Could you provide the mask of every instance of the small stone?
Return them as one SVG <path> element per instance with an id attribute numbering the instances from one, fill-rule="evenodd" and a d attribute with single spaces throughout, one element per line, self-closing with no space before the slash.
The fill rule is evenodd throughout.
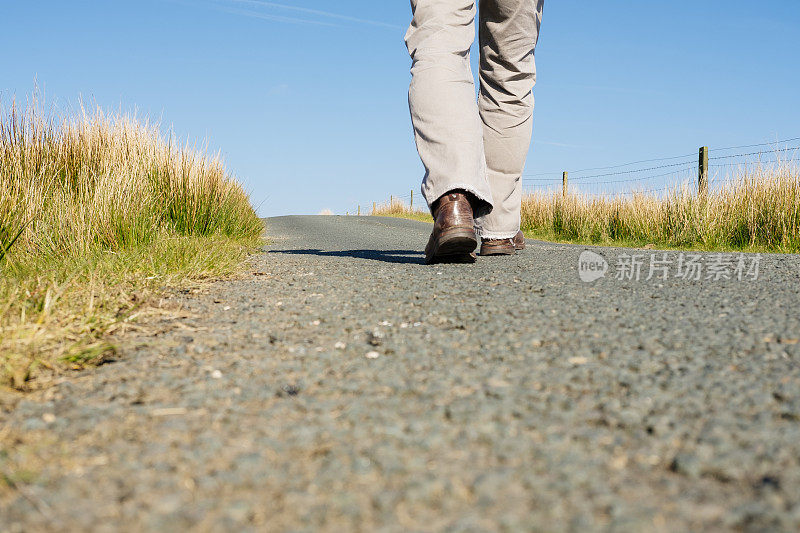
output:
<path id="1" fill-rule="evenodd" d="M 156 417 L 162 417 L 179 416 L 187 414 L 187 409 L 182 407 L 168 407 L 166 408 L 162 408 L 156 409 L 151 412 L 151 416 Z"/>
<path id="2" fill-rule="evenodd" d="M 42 419 L 45 423 L 50 424 L 56 421 L 56 416 L 52 413 L 45 413 L 42 415 Z"/>
<path id="3" fill-rule="evenodd" d="M 227 311 L 231 309 L 231 306 L 224 306 L 223 309 L 225 311 Z"/>
<path id="4" fill-rule="evenodd" d="M 698 478 L 700 475 L 700 462 L 695 455 L 688 453 L 678 453 L 671 462 L 669 466 L 669 470 L 676 473 L 685 475 L 691 478 Z"/>
<path id="5" fill-rule="evenodd" d="M 288 395 L 289 396 L 297 396 L 300 392 L 300 387 L 296 385 L 292 384 L 288 384 L 286 385 L 285 385 L 281 388 L 282 392 Z"/>
<path id="6" fill-rule="evenodd" d="M 365 357 L 369 359 L 376 359 L 380 357 L 380 353 L 376 351 L 370 351 L 365 354 Z"/>
<path id="7" fill-rule="evenodd" d="M 339 350 L 343 350 L 346 348 L 347 344 L 341 341 L 339 341 L 335 343 L 334 348 Z"/>
<path id="8" fill-rule="evenodd" d="M 612 469 L 617 470 L 624 470 L 628 464 L 628 460 L 627 456 L 621 454 L 616 456 L 612 458 L 609 464 Z"/>
<path id="9" fill-rule="evenodd" d="M 382 343 L 383 335 L 380 331 L 376 330 L 367 334 L 367 340 L 370 345 L 374 346 L 378 346 Z"/>
<path id="10" fill-rule="evenodd" d="M 570 357 L 568 360 L 569 363 L 573 365 L 583 365 L 587 363 L 588 363 L 588 359 L 586 357 L 580 356 L 576 356 L 578 357 Z"/>
<path id="11" fill-rule="evenodd" d="M 210 373 L 211 378 L 215 379 L 219 379 L 222 378 L 222 373 L 220 370 L 216 369 Z"/>

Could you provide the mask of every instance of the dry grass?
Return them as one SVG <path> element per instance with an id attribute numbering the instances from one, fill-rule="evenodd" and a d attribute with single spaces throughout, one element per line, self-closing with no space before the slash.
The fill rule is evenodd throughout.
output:
<path id="1" fill-rule="evenodd" d="M 766 168 L 751 168 L 732 177 L 703 197 L 687 186 L 672 188 L 663 198 L 645 194 L 612 196 L 548 193 L 530 194 L 524 198 L 522 208 L 522 226 L 524 231 L 536 237 L 585 243 L 638 245 L 650 243 L 666 247 L 717 250 L 756 250 L 783 252 L 800 251 L 800 170 L 795 164 L 788 163 Z"/>
<path id="2" fill-rule="evenodd" d="M 631 246 L 650 244 L 670 248 L 714 250 L 741 250 L 787 252 L 800 252 L 800 167 L 793 161 L 774 165 L 749 167 L 726 179 L 721 186 L 713 189 L 705 196 L 699 196 L 694 189 L 686 186 L 676 186 L 663 196 L 635 192 L 625 195 L 600 195 L 573 193 L 564 196 L 559 192 L 543 192 L 524 195 L 522 206 L 522 230 L 530 237 L 554 241 Z M 379 206 L 373 214 L 432 221 L 428 212 L 411 212 L 401 201 Z"/>
<path id="3" fill-rule="evenodd" d="M 374 209 L 370 213 L 371 216 L 381 216 L 405 218 L 427 222 L 432 222 L 432 218 L 429 210 L 412 210 L 400 200 L 394 200 L 389 203 L 381 204 L 376 205 Z"/>
<path id="4" fill-rule="evenodd" d="M 34 104 L 21 111 L 17 106 L 0 107 L 0 327 L 0 379 L 18 388 L 29 387 L 37 369 L 79 366 L 100 360 L 113 349 L 101 339 L 149 294 L 165 286 L 187 280 L 230 273 L 260 237 L 263 228 L 240 185 L 229 176 L 220 161 L 161 137 L 156 125 L 142 124 L 129 117 L 107 116 L 99 111 L 61 118 L 48 117 Z"/>

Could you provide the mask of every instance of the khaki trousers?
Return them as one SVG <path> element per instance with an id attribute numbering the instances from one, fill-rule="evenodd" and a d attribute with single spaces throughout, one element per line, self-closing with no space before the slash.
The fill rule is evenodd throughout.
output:
<path id="1" fill-rule="evenodd" d="M 405 38 L 412 61 L 409 104 L 417 148 L 425 169 L 421 192 L 430 205 L 451 189 L 467 190 L 480 200 L 476 210 L 476 229 L 483 238 L 506 238 L 514 236 L 520 227 L 521 177 L 531 138 L 534 101 L 532 91 L 535 81 L 534 51 L 538 38 L 544 0 L 480 0 L 479 7 L 473 0 L 411 0 L 413 19 Z M 470 64 L 470 48 L 474 41 L 476 10 L 479 18 L 480 88 L 476 102 L 475 86 Z"/>

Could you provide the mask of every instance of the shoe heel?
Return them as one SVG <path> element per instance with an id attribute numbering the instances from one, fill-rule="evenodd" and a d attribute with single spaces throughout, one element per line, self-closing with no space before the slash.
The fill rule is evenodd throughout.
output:
<path id="1" fill-rule="evenodd" d="M 459 229 L 440 236 L 436 253 L 437 256 L 466 255 L 471 253 L 476 249 L 478 242 L 474 232 L 470 230 L 463 230 Z"/>

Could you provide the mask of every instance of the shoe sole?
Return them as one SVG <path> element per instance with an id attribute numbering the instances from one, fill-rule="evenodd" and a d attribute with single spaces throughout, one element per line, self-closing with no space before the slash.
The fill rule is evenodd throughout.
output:
<path id="1" fill-rule="evenodd" d="M 488 249 L 481 248 L 480 255 L 483 256 L 491 256 L 510 255 L 514 255 L 516 252 L 516 248 L 513 246 L 506 247 L 499 247 Z"/>
<path id="2" fill-rule="evenodd" d="M 426 264 L 445 263 L 475 263 L 475 257 L 473 253 L 478 244 L 477 238 L 473 230 L 469 229 L 456 228 L 443 233 L 435 242 L 430 252 L 426 257 Z"/>

